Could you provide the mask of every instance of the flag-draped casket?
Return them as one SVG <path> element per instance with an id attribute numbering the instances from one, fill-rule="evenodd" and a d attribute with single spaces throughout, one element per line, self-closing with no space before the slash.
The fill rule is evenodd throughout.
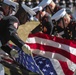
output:
<path id="1" fill-rule="evenodd" d="M 19 57 L 15 59 L 17 62 L 21 64 L 29 70 L 32 70 L 30 71 L 35 72 L 41 75 L 73 75 L 75 71 L 76 67 L 76 42 L 71 40 L 64 39 L 49 35 L 41 33 L 38 33 L 34 34 L 29 34 L 28 38 L 27 38 L 25 43 L 29 46 L 31 51 L 32 51 L 33 55 L 33 56 L 28 55 L 26 54 L 21 50 L 17 47 L 13 47 L 15 46 L 12 47 L 17 49 L 19 53 Z"/>

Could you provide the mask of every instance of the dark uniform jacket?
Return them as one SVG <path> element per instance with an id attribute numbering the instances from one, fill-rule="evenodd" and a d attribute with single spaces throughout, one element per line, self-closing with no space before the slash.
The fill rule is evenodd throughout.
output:
<path id="1" fill-rule="evenodd" d="M 49 15 L 45 15 L 42 19 L 42 32 L 46 34 L 50 34 L 51 30 L 51 25 Z M 61 7 L 56 5 L 55 10 L 54 8 L 53 12 L 49 13 L 52 15 L 54 14 L 61 9 Z M 57 30 L 54 29 L 60 29 L 61 31 L 61 28 L 60 27 L 56 25 L 54 28 L 53 33 Z M 44 26 L 47 30 L 45 33 Z"/>
<path id="2" fill-rule="evenodd" d="M 3 9 L 0 7 L 0 19 L 4 17 L 5 13 Z"/>
<path id="3" fill-rule="evenodd" d="M 18 19 L 14 16 L 6 16 L 8 17 L 3 17 L 5 18 L 1 19 L 0 24 L 0 37 L 2 45 L 6 45 L 4 44 L 8 43 L 9 39 L 10 40 L 19 47 L 21 48 L 24 43 L 18 36 L 17 31 L 19 24 L 19 23 Z"/>
<path id="4" fill-rule="evenodd" d="M 42 31 L 44 32 L 43 33 L 49 34 L 51 30 L 51 25 L 49 21 L 50 21 L 50 19 L 47 23 L 48 18 L 50 17 L 46 16 L 42 18 L 45 18 L 43 19 L 42 20 L 43 27 L 46 27 L 47 28 L 47 32 Z M 53 29 L 52 34 L 55 35 L 58 33 L 62 32 L 63 30 L 61 27 L 56 24 L 55 23 Z M 61 7 L 57 5 L 56 5 L 54 10 L 52 10 L 54 11 L 50 13 L 53 15 L 62 8 L 63 7 Z M 70 15 L 71 17 L 69 18 L 73 19 L 72 15 Z M 67 11 L 67 13 L 68 13 L 68 12 Z M 47 20 L 46 19 L 47 17 Z"/>
<path id="5" fill-rule="evenodd" d="M 75 40 L 76 42 L 76 21 L 71 21 L 69 25 L 64 29 L 64 33 L 62 37 L 68 39 Z"/>

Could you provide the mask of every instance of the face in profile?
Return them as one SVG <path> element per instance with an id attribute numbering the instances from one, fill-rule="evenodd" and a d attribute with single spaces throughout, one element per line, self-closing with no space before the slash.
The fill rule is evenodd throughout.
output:
<path id="1" fill-rule="evenodd" d="M 3 7 L 5 14 L 5 16 L 8 16 L 10 12 L 10 6 L 6 4 L 4 4 Z"/>

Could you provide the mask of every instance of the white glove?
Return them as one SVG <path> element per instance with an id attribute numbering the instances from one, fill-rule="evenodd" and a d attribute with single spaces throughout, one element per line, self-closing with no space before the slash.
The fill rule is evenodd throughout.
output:
<path id="1" fill-rule="evenodd" d="M 12 49 L 10 53 L 12 58 L 18 58 L 19 56 L 18 51 L 14 49 Z"/>
<path id="2" fill-rule="evenodd" d="M 29 46 L 25 44 L 22 46 L 22 49 L 26 54 L 31 55 L 32 53 Z"/>

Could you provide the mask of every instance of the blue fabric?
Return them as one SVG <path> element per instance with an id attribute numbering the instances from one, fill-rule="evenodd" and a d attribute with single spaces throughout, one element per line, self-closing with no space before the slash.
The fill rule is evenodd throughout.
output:
<path id="1" fill-rule="evenodd" d="M 31 57 L 31 56 L 26 54 L 21 50 L 17 47 L 15 46 L 12 47 L 15 48 L 17 51 L 18 49 L 19 57 L 15 59 L 18 63 L 22 65 L 29 70 L 33 72 L 35 72 L 39 74 L 40 75 L 57 75 L 57 74 L 50 60 L 47 58 L 41 56 L 37 56 Z"/>

